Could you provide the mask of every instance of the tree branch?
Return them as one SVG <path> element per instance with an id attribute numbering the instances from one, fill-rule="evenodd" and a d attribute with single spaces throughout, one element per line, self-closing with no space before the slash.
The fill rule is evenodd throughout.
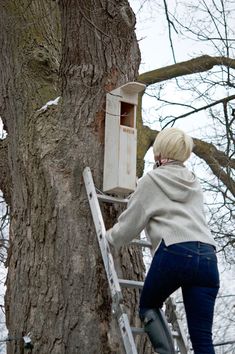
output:
<path id="1" fill-rule="evenodd" d="M 142 82 L 148 85 L 164 81 L 181 76 L 207 71 L 211 69 L 216 65 L 223 65 L 227 67 L 235 69 L 235 59 L 228 58 L 223 56 L 217 57 L 212 57 L 204 54 L 203 56 L 187 61 L 161 68 L 141 74 L 138 78 L 138 81 Z M 235 184 L 226 172 L 223 171 L 223 167 L 235 168 L 235 159 L 229 159 L 224 153 L 220 151 L 212 144 L 207 143 L 198 139 L 194 139 L 194 153 L 205 161 L 209 166 L 215 175 L 223 182 L 233 195 L 235 194 Z M 158 132 L 150 129 L 150 128 L 143 125 L 141 110 L 142 110 L 142 100 L 143 92 L 139 96 L 139 101 L 137 115 L 138 143 L 137 155 L 138 165 L 138 177 L 143 173 L 143 160 L 146 153 L 153 143 Z M 197 109 L 197 111 L 207 108 L 219 103 L 224 103 L 235 97 L 231 96 L 230 97 L 222 99 L 213 103 L 208 106 Z"/>
<path id="2" fill-rule="evenodd" d="M 169 17 L 168 8 L 166 0 L 163 0 L 164 4 L 165 13 L 168 26 L 168 36 L 170 43 L 172 53 L 173 57 L 174 63 L 176 63 L 176 59 L 175 54 L 173 43 L 171 31 L 171 27 L 173 27 L 176 33 L 178 33 L 174 24 L 175 23 L 171 21 Z"/>
<path id="3" fill-rule="evenodd" d="M 186 75 L 208 71 L 217 65 L 220 65 L 235 69 L 235 59 L 228 58 L 223 56 L 216 57 L 212 57 L 208 55 L 204 55 L 199 57 L 186 61 L 175 64 L 154 70 L 139 75 L 138 81 L 149 85 L 160 82 Z"/>
<path id="4" fill-rule="evenodd" d="M 234 197 L 235 195 L 235 183 L 226 172 L 223 171 L 222 167 L 230 167 L 234 168 L 235 167 L 235 163 L 234 159 L 230 160 L 224 153 L 216 149 L 216 147 L 212 144 L 207 143 L 198 139 L 194 138 L 194 143 L 195 145 L 193 151 L 196 155 L 204 160 L 208 165 L 211 169 L 215 176 L 224 183 L 224 184 L 229 190 L 232 194 Z"/>
<path id="5" fill-rule="evenodd" d="M 195 108 L 191 111 L 185 113 L 179 116 L 172 118 L 172 120 L 167 123 L 164 127 L 164 128 L 170 124 L 174 123 L 175 121 L 179 119 L 186 118 L 186 117 L 195 113 L 197 113 L 203 110 L 205 110 L 214 106 L 222 103 L 223 104 L 235 99 L 235 95 L 230 95 L 232 96 L 225 97 L 221 99 L 198 108 Z M 168 118 L 167 116 L 166 118 Z"/>
<path id="6" fill-rule="evenodd" d="M 0 172 L 1 170 L 0 177 L 0 189 L 2 190 L 4 198 L 7 204 L 10 205 L 11 195 L 11 180 L 9 167 L 8 162 L 8 140 L 7 138 L 3 140 L 0 140 Z"/>
<path id="7" fill-rule="evenodd" d="M 223 152 L 218 150 L 213 144 L 205 142 L 201 140 L 194 138 L 194 147 L 193 152 L 199 157 L 205 161 L 211 169 L 214 174 L 218 179 L 222 181 L 232 194 L 235 195 L 235 183 L 226 172 L 223 171 L 222 167 L 226 167 L 235 168 L 235 159 L 229 159 Z M 158 133 L 158 131 L 150 129 L 149 127 L 143 125 L 138 131 L 138 137 L 137 170 L 137 174 L 139 177 L 143 174 L 144 157 L 148 150 L 153 144 L 156 137 Z"/>

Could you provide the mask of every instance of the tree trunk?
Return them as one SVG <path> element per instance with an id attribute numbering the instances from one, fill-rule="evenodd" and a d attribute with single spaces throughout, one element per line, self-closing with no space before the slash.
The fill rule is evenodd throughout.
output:
<path id="1" fill-rule="evenodd" d="M 8 158 L 11 181 L 10 205 L 11 209 L 10 246 L 8 261 L 9 270 L 7 281 L 6 306 L 7 324 L 10 336 L 17 339 L 8 343 L 8 353 L 25 353 L 22 342 L 18 339 L 29 332 L 34 346 L 33 353 L 48 354 L 124 353 L 118 337 L 111 336 L 117 331 L 111 317 L 109 292 L 82 179 L 82 170 L 89 165 L 94 175 L 96 187 L 101 188 L 104 147 L 104 112 L 106 92 L 136 78 L 140 59 L 139 50 L 134 32 L 135 18 L 127 0 L 112 2 L 105 0 L 68 1 L 64 0 L 58 2 L 46 0 L 21 1 L 7 0 L 0 7 L 0 41 L 3 54 L 0 58 L 0 113 L 8 133 Z M 133 247 L 122 253 L 122 271 L 141 279 L 143 272 L 140 252 Z M 137 302 L 137 292 L 128 299 L 134 323 Z M 114 221 L 115 209 L 105 207 L 105 217 L 109 227 Z M 59 104 L 40 109 L 46 102 L 60 96 Z"/>

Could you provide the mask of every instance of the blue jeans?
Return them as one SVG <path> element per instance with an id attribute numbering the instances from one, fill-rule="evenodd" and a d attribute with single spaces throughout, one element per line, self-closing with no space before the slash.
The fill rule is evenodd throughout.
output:
<path id="1" fill-rule="evenodd" d="M 215 354 L 212 339 L 212 330 L 214 307 L 215 301 L 219 288 L 219 275 L 217 265 L 217 259 L 214 247 L 211 245 L 199 242 L 184 242 L 168 246 L 162 241 L 154 256 L 148 273 L 145 280 L 140 300 L 140 317 L 143 318 L 145 313 L 148 309 L 159 308 L 163 307 L 163 302 L 176 290 L 181 287 L 186 314 L 189 332 L 193 348 L 195 354 Z"/>

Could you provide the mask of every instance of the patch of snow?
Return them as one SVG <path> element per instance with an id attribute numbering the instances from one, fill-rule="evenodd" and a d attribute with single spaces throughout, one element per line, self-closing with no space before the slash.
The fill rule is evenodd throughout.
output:
<path id="1" fill-rule="evenodd" d="M 0 139 L 2 139 L 2 140 L 6 138 L 7 134 L 8 133 L 4 130 L 3 126 L 3 123 L 1 117 L 0 118 Z"/>
<path id="2" fill-rule="evenodd" d="M 48 101 L 47 103 L 38 110 L 37 110 L 38 112 L 45 111 L 47 110 L 48 106 L 53 105 L 58 105 L 59 99 L 62 97 L 58 96 L 56 99 Z"/>

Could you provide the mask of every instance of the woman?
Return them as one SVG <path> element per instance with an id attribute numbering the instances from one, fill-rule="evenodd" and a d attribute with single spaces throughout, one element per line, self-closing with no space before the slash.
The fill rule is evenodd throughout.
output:
<path id="1" fill-rule="evenodd" d="M 161 354 L 175 353 L 167 326 L 162 315 L 161 310 L 164 301 L 176 290 L 181 287 L 190 337 L 195 354 L 214 354 L 212 339 L 212 329 L 214 306 L 219 287 L 219 277 L 215 249 L 216 245 L 211 235 L 207 225 L 203 209 L 203 198 L 201 189 L 198 181 L 194 174 L 187 169 L 183 163 L 189 158 L 193 148 L 193 140 L 182 131 L 176 128 L 170 128 L 162 131 L 158 134 L 153 146 L 154 157 L 156 163 L 155 168 L 140 180 L 136 189 L 129 201 L 127 209 L 122 213 L 113 228 L 107 231 L 107 240 L 115 247 L 120 247 L 139 235 L 141 231 L 145 228 L 155 250 L 155 253 L 142 290 L 139 309 L 140 317 L 144 324 L 155 351 Z"/>

